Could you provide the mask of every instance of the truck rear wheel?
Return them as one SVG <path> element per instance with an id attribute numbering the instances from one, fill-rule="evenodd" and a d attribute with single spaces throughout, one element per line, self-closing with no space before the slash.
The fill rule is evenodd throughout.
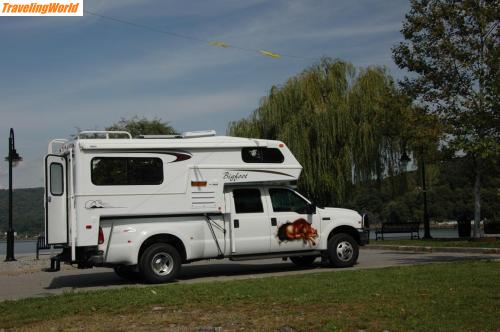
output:
<path id="1" fill-rule="evenodd" d="M 327 250 L 329 259 L 333 266 L 342 268 L 346 267 L 350 267 L 354 265 L 358 259 L 359 253 L 359 247 L 357 242 L 349 235 L 344 233 L 340 233 L 333 236 L 328 242 L 328 248 Z"/>
<path id="2" fill-rule="evenodd" d="M 317 257 L 315 256 L 293 256 L 289 258 L 296 266 L 301 267 L 307 267 L 312 265 Z"/>
<path id="3" fill-rule="evenodd" d="M 172 245 L 164 243 L 156 243 L 146 249 L 141 256 L 139 266 L 141 274 L 145 282 L 150 283 L 163 283 L 173 281 L 176 277 L 179 271 L 181 264 L 181 257 L 179 253 Z"/>

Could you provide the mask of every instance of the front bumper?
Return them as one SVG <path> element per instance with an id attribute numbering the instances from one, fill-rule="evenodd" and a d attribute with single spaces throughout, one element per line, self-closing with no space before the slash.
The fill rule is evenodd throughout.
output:
<path id="1" fill-rule="evenodd" d="M 370 233 L 369 230 L 365 229 L 360 229 L 358 230 L 360 242 L 359 244 L 362 246 L 369 244 L 369 237 Z"/>

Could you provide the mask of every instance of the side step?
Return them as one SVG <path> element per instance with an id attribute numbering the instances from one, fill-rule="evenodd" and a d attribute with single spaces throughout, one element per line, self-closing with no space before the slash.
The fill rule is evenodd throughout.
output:
<path id="1" fill-rule="evenodd" d="M 233 256 L 229 257 L 229 260 L 234 261 L 254 260 L 261 259 L 282 258 L 298 256 L 321 256 L 321 251 L 316 250 L 312 250 L 310 251 L 285 252 L 278 253 L 274 253 L 257 255 L 245 255 Z"/>

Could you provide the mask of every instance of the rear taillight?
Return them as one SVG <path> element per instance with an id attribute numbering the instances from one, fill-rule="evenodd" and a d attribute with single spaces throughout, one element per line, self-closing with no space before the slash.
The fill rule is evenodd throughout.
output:
<path id="1" fill-rule="evenodd" d="M 104 234 L 102 228 L 103 227 L 99 227 L 98 240 L 98 244 L 103 244 L 104 242 Z"/>

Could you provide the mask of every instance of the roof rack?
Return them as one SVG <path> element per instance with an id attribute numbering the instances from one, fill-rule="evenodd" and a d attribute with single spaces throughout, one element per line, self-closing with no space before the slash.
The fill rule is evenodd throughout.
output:
<path id="1" fill-rule="evenodd" d="M 82 139 L 86 138 L 81 135 L 95 136 L 90 138 L 101 138 L 96 136 L 106 136 L 103 138 L 108 139 L 114 139 L 110 137 L 110 133 L 112 135 L 124 135 L 128 136 L 129 139 L 133 139 L 130 133 L 126 131 L 82 131 L 78 133 L 77 137 L 78 139 Z"/>
<path id="2" fill-rule="evenodd" d="M 195 131 L 185 132 L 179 135 L 140 135 L 136 138 L 147 139 L 164 139 L 187 138 L 192 138 L 209 137 L 217 135 L 215 130 L 206 130 L 204 131 Z M 109 139 L 114 139 L 117 137 L 109 137 L 111 136 L 124 135 L 128 136 L 128 139 L 132 139 L 132 135 L 128 132 L 124 131 L 80 131 L 77 136 L 78 139 L 92 138 Z"/>
<path id="3" fill-rule="evenodd" d="M 182 138 L 182 135 L 140 135 L 136 137 L 138 138 L 145 139 L 167 139 Z"/>
<path id="4" fill-rule="evenodd" d="M 55 147 L 54 149 L 55 144 L 60 144 L 61 146 L 68 142 L 68 139 L 54 139 L 50 141 L 48 145 L 48 154 L 54 154 L 55 152 Z"/>
<path id="5" fill-rule="evenodd" d="M 188 138 L 207 137 L 214 136 L 216 135 L 216 131 L 214 130 L 207 130 L 203 131 L 194 131 L 186 132 L 182 133 L 182 137 L 184 138 Z"/>
<path id="6" fill-rule="evenodd" d="M 138 138 L 145 139 L 170 139 L 189 138 L 193 138 L 208 137 L 217 135 L 215 130 L 206 130 L 204 131 L 195 131 L 185 132 L 179 135 L 139 135 Z"/>

